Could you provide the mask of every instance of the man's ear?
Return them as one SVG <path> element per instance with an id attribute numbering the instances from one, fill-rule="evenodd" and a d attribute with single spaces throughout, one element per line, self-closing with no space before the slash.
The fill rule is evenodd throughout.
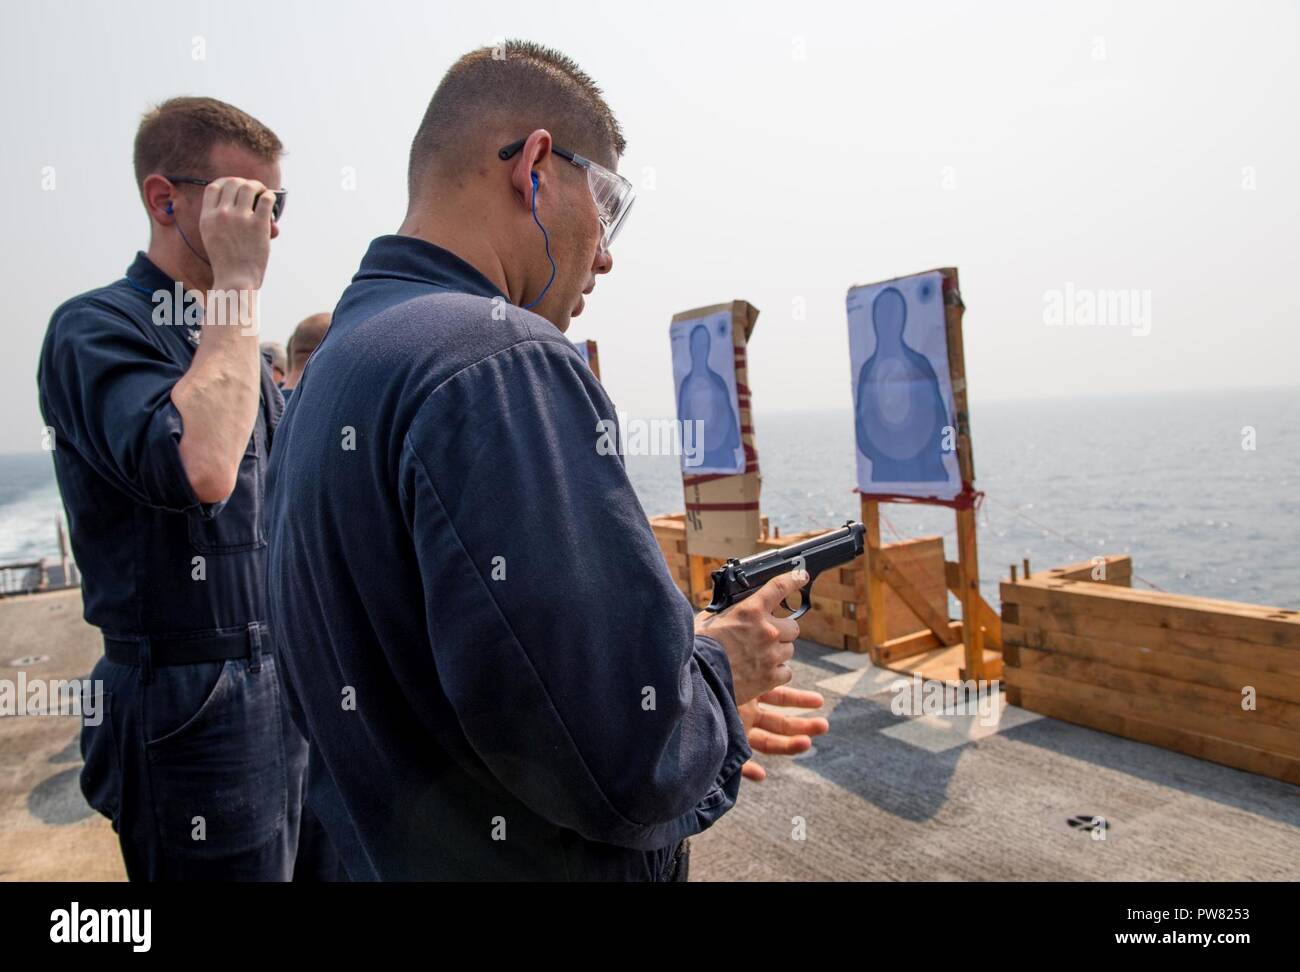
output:
<path id="1" fill-rule="evenodd" d="M 536 129 L 529 135 L 514 162 L 511 172 L 512 184 L 517 196 L 525 208 L 531 211 L 535 193 L 539 209 L 550 177 L 553 156 L 551 135 L 546 129 Z M 537 181 L 534 186 L 534 175 Z"/>
<path id="2" fill-rule="evenodd" d="M 142 188 L 143 199 L 151 219 L 163 225 L 172 225 L 175 221 L 175 215 L 169 210 L 169 206 L 174 200 L 174 188 L 168 180 L 157 174 L 150 174 L 144 181 Z"/>

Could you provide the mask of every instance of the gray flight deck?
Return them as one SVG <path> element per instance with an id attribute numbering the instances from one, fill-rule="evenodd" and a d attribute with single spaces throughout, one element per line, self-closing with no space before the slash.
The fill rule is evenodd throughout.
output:
<path id="1" fill-rule="evenodd" d="M 796 686 L 822 691 L 831 728 L 810 753 L 795 759 L 761 758 L 769 774 L 765 783 L 744 782 L 739 804 L 712 829 L 693 839 L 692 880 L 1295 880 L 1300 877 L 1300 788 L 1277 781 L 999 705 L 996 725 L 971 715 L 895 715 L 891 705 L 899 675 L 872 667 L 864 659 L 801 642 L 794 664 Z M 125 876 L 109 822 L 87 808 L 78 789 L 77 719 L 69 716 L 0 716 L 0 880 L 119 880 Z M 101 649 L 97 633 L 82 621 L 78 590 L 0 599 L 0 679 L 86 677 Z"/>

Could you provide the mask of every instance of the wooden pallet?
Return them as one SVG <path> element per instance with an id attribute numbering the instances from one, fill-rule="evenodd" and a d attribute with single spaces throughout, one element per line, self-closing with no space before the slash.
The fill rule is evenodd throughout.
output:
<path id="1" fill-rule="evenodd" d="M 1132 589 L 1111 578 L 1131 576 L 1131 565 L 1109 574 L 1106 584 L 1073 578 L 1092 575 L 1076 565 L 1001 585 L 1005 672 L 1008 701 L 1040 713 L 1300 785 L 1300 612 L 1227 601 Z M 1242 702 L 1253 695 L 1253 707 Z"/>

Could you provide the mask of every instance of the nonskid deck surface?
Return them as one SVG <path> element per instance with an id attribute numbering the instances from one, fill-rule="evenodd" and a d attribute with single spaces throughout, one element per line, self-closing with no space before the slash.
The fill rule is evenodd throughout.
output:
<path id="1" fill-rule="evenodd" d="M 712 829 L 692 839 L 692 880 L 1235 880 L 1300 878 L 1300 788 L 1197 759 L 1049 719 L 1007 705 L 965 714 L 896 714 L 894 697 L 911 676 L 872 667 L 864 658 L 800 642 L 794 663 L 796 686 L 822 691 L 831 728 L 810 753 L 792 760 L 760 757 L 769 774 L 765 783 L 743 783 L 739 804 Z M 77 719 L 68 716 L 0 717 L 0 880 L 117 880 L 125 877 L 115 837 L 107 821 L 84 805 L 78 786 Z M 0 679 L 70 679 L 87 677 L 101 650 L 98 634 L 82 621 L 79 591 L 0 600 Z M 1105 840 L 1094 839 L 1096 817 L 1105 820 Z"/>
<path id="2" fill-rule="evenodd" d="M 82 763 L 78 745 L 80 722 L 75 715 L 14 715 L 0 717 L 0 880 L 65 881 L 125 880 L 125 873 L 116 837 L 108 820 L 89 808 L 81 794 L 78 779 Z M 47 682 L 87 678 L 103 650 L 99 632 L 83 621 L 80 590 L 71 590 L 17 597 L 0 601 L 0 679 L 16 684 L 21 671 L 28 681 L 39 679 Z"/>
<path id="3" fill-rule="evenodd" d="M 864 658 L 801 641 L 794 663 L 796 685 L 821 690 L 831 728 L 810 753 L 788 760 L 759 757 L 769 772 L 763 784 L 744 783 L 738 805 L 711 830 L 692 839 L 692 880 L 1294 880 L 1300 877 L 1300 787 L 1048 718 L 998 702 L 995 727 L 978 714 L 895 714 L 896 693 L 915 700 L 911 676 L 874 667 Z M 1094 837 L 1099 817 L 1104 821 L 1104 840 Z"/>

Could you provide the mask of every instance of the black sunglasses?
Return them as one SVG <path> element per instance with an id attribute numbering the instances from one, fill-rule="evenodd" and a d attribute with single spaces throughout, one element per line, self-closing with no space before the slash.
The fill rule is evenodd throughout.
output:
<path id="1" fill-rule="evenodd" d="M 267 190 L 275 195 L 272 211 L 272 222 L 278 222 L 286 204 L 287 194 L 287 189 Z M 206 186 L 216 180 L 210 180 L 186 177 L 163 176 L 171 182 L 201 186 Z"/>

